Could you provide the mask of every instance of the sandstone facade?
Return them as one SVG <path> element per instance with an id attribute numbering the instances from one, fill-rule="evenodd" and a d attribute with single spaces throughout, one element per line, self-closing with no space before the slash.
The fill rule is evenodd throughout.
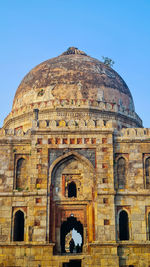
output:
<path id="1" fill-rule="evenodd" d="M 71 266 L 104 267 L 112 266 L 117 267 L 133 267 L 150 267 L 150 129 L 142 128 L 142 121 L 135 112 L 131 94 L 127 86 L 118 74 L 110 68 L 97 60 L 91 58 L 77 49 L 71 48 L 67 53 L 39 65 L 26 76 L 16 92 L 12 111 L 4 121 L 4 125 L 0 132 L 0 266 L 44 266 L 67 267 Z M 74 228 L 81 237 L 82 241 L 78 252 L 74 249 L 73 253 L 66 252 L 65 239 L 69 245 L 70 234 Z"/>

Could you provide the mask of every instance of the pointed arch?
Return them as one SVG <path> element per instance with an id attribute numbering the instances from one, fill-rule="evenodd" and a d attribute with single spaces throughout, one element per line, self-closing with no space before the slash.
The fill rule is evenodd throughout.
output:
<path id="1" fill-rule="evenodd" d="M 57 158 L 51 165 L 49 169 L 49 178 L 50 176 L 49 183 L 49 188 L 50 190 L 50 186 L 52 183 L 53 178 L 55 175 L 56 170 L 58 169 L 60 165 L 68 161 L 68 160 L 75 159 L 80 161 L 84 163 L 88 166 L 92 173 L 94 173 L 94 168 L 91 162 L 86 158 L 78 153 L 74 151 L 70 151 L 72 152 L 69 152 Z"/>
<path id="2" fill-rule="evenodd" d="M 96 174 L 95 169 L 91 162 L 84 156 L 80 154 L 75 151 L 70 151 L 62 155 L 53 161 L 49 167 L 49 171 L 48 178 L 49 176 L 48 185 L 48 189 L 50 193 L 50 198 L 48 199 L 47 212 L 47 236 L 51 242 L 55 242 L 56 236 L 60 235 L 60 217 L 56 226 L 56 215 L 59 205 L 64 204 L 64 202 L 68 196 L 68 185 L 73 181 L 76 185 L 76 194 L 78 199 L 85 200 L 88 198 L 92 203 L 93 197 L 92 193 Z M 74 198 L 70 199 L 70 201 L 68 201 L 67 205 L 73 207 Z M 58 243 L 58 239 L 56 243 L 56 248 L 55 248 L 57 252 L 61 250 L 59 242 Z M 94 208 L 93 212 L 92 223 L 94 229 Z M 85 221 L 86 219 L 86 211 L 84 214 Z M 92 237 L 93 239 L 94 233 Z M 72 202 L 72 204 L 69 203 Z M 80 208 L 83 209 L 83 207 Z"/>
<path id="3" fill-rule="evenodd" d="M 13 237 L 13 241 L 24 241 L 24 213 L 20 210 L 19 210 L 15 213 L 14 218 L 14 229 L 13 233 L 14 233 Z"/>
<path id="4" fill-rule="evenodd" d="M 119 238 L 121 241 L 125 240 L 129 240 L 129 220 L 127 211 L 123 210 L 121 210 L 119 214 Z"/>
<path id="5" fill-rule="evenodd" d="M 61 226 L 60 241 L 61 247 L 61 251 L 62 253 L 66 252 L 65 249 L 65 238 L 68 233 L 74 229 L 78 232 L 77 233 L 81 235 L 81 239 L 82 241 L 80 245 L 81 246 L 80 248 L 80 252 L 82 251 L 82 247 L 84 242 L 84 232 L 82 223 L 79 221 L 78 221 L 76 217 L 71 216 L 69 217 L 68 217 L 66 221 L 62 222 Z"/>

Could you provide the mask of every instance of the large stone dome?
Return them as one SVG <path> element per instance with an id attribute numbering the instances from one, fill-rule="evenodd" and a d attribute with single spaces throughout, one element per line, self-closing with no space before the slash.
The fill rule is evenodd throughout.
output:
<path id="1" fill-rule="evenodd" d="M 55 99 L 84 99 L 95 100 L 113 103 L 121 104 L 128 109 L 134 110 L 133 100 L 130 92 L 126 84 L 123 80 L 113 69 L 96 59 L 87 56 L 84 52 L 80 51 L 75 48 L 69 48 L 68 51 L 59 56 L 55 58 L 50 59 L 40 64 L 31 70 L 25 77 L 17 89 L 13 104 L 13 110 L 21 107 L 27 105 L 34 103 L 43 101 L 47 101 Z"/>
<path id="2" fill-rule="evenodd" d="M 123 119 L 127 127 L 137 126 L 141 126 L 142 122 L 136 114 L 134 109 L 134 105 L 131 93 L 123 79 L 119 75 L 119 74 L 107 65 L 94 58 L 88 56 L 83 52 L 73 47 L 71 47 L 60 56 L 50 59 L 38 65 L 29 72 L 22 81 L 16 92 L 13 103 L 12 111 L 6 119 L 4 124 L 8 127 L 12 126 L 12 120 L 14 127 L 19 127 L 21 120 L 21 116 L 25 118 L 23 124 L 30 125 L 29 120 L 31 120 L 31 113 L 37 108 L 42 115 L 42 120 L 45 112 L 45 119 L 49 119 L 48 112 L 60 109 L 77 110 L 83 113 L 83 110 L 96 110 L 95 116 L 108 119 L 107 113 L 112 120 L 112 115 L 115 116 L 121 113 Z"/>

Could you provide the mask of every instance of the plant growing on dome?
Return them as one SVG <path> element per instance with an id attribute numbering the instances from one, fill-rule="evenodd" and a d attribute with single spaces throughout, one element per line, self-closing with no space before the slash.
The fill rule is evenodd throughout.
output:
<path id="1" fill-rule="evenodd" d="M 42 89 L 38 92 L 38 96 L 43 96 L 45 92 L 44 89 Z"/>
<path id="2" fill-rule="evenodd" d="M 102 56 L 103 62 L 106 66 L 112 67 L 114 64 L 115 63 L 111 58 Z"/>

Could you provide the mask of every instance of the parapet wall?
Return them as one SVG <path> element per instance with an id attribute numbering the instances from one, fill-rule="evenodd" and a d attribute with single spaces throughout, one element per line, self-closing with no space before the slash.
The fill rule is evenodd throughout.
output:
<path id="1" fill-rule="evenodd" d="M 113 126 L 117 123 L 112 121 L 98 120 L 83 120 L 85 119 L 77 120 L 72 119 L 70 120 L 33 120 L 32 123 L 32 128 L 25 132 L 24 132 L 22 127 L 19 127 L 15 129 L 11 128 L 7 129 L 1 128 L 0 131 L 0 136 L 26 136 L 31 134 L 31 131 L 35 130 L 54 131 L 67 131 L 69 130 L 78 131 L 82 130 L 86 131 L 91 130 L 89 131 L 96 130 L 94 131 L 100 130 L 104 131 L 105 130 L 113 131 Z"/>
<path id="2" fill-rule="evenodd" d="M 125 128 L 127 129 L 122 129 L 119 133 L 120 138 L 123 139 L 146 139 L 150 138 L 150 128 Z"/>
<path id="3" fill-rule="evenodd" d="M 121 139 L 149 139 L 150 137 L 150 128 L 124 128 L 120 131 L 114 130 L 115 125 L 117 128 L 117 124 L 115 121 L 109 120 L 111 121 L 99 120 L 86 120 L 82 119 L 80 120 L 76 120 L 70 119 L 72 120 L 33 120 L 32 123 L 32 128 L 25 132 L 23 130 L 21 127 L 16 129 L 7 129 L 1 128 L 0 131 L 0 137 L 5 136 L 20 136 L 25 137 L 31 135 L 31 132 L 35 130 L 54 131 L 67 131 L 69 130 L 78 131 L 82 130 L 87 131 L 95 131 L 95 133 L 101 131 L 114 131 L 115 137 Z"/>

